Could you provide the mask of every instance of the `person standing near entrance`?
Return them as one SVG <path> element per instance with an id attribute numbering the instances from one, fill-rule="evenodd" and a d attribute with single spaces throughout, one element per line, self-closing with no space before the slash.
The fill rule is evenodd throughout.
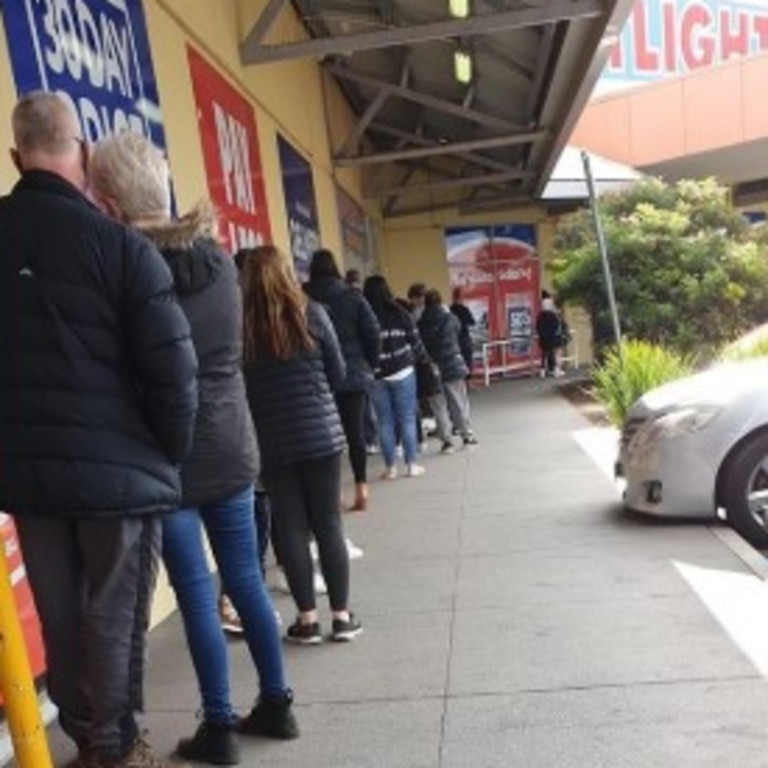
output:
<path id="1" fill-rule="evenodd" d="M 542 378 L 549 376 L 560 376 L 561 372 L 557 364 L 557 350 L 562 342 L 562 327 L 560 315 L 551 296 L 546 290 L 542 292 L 541 308 L 536 321 L 536 328 L 541 356 L 542 365 L 540 374 Z"/>
<path id="2" fill-rule="evenodd" d="M 0 507 L 14 515 L 45 638 L 49 694 L 58 708 L 62 729 L 77 744 L 81 764 L 94 768 L 162 768 L 168 764 L 155 756 L 140 735 L 135 713 L 142 709 L 145 639 L 159 548 L 161 515 L 177 510 L 181 496 L 178 466 L 190 449 L 197 406 L 197 361 L 187 321 L 176 300 L 170 271 L 151 242 L 102 214 L 84 196 L 88 155 L 76 115 L 61 97 L 38 91 L 22 97 L 13 111 L 14 160 L 22 178 L 0 205 Z"/>

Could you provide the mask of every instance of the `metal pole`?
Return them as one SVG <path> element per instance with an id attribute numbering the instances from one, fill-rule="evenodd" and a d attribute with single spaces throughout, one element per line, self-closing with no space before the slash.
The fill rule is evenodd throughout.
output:
<path id="1" fill-rule="evenodd" d="M 593 216 L 598 246 L 602 263 L 612 318 L 615 339 L 620 357 L 623 359 L 622 340 L 621 330 L 606 242 L 598 207 L 597 197 L 588 153 L 582 149 L 581 154 L 589 196 L 590 205 Z"/>
<path id="2" fill-rule="evenodd" d="M 52 768 L 53 764 L 50 755 L 45 728 L 40 715 L 39 704 L 14 597 L 5 554 L 0 551 L 0 689 L 13 743 L 16 764 L 21 768 Z"/>

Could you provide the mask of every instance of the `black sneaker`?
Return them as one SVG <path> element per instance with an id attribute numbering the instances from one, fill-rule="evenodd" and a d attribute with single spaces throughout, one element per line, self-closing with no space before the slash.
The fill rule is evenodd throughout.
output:
<path id="1" fill-rule="evenodd" d="M 293 701 L 293 692 L 288 688 L 283 697 L 276 699 L 260 697 L 250 714 L 240 720 L 236 728 L 241 735 L 262 736 L 275 739 L 287 740 L 299 738 L 299 729 L 291 708 Z"/>
<path id="2" fill-rule="evenodd" d="M 308 623 L 308 624 L 303 623 L 298 619 L 289 627 L 286 633 L 286 639 L 288 642 L 305 645 L 310 645 L 322 643 L 322 635 L 319 622 Z"/>
<path id="3" fill-rule="evenodd" d="M 465 446 L 474 446 L 478 445 L 478 441 L 475 436 L 470 434 L 463 438 L 463 442 Z"/>
<path id="4" fill-rule="evenodd" d="M 337 642 L 350 642 L 364 631 L 362 625 L 350 611 L 348 620 L 333 619 L 331 639 Z"/>
<path id="5" fill-rule="evenodd" d="M 452 454 L 456 451 L 452 441 L 446 441 L 442 443 L 441 451 L 440 449 L 441 454 L 446 455 Z"/>
<path id="6" fill-rule="evenodd" d="M 224 766 L 237 765 L 240 760 L 240 752 L 235 730 L 235 724 L 219 724 L 203 721 L 193 737 L 179 740 L 175 753 L 186 760 Z"/>

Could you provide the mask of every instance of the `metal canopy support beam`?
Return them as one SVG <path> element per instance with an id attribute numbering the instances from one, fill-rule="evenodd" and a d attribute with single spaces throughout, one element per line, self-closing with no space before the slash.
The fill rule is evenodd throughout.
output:
<path id="1" fill-rule="evenodd" d="M 358 150 L 360 140 L 368 127 L 387 101 L 389 97 L 388 93 L 384 91 L 379 91 L 374 100 L 370 103 L 345 141 L 339 153 L 342 155 L 347 155 Z"/>
<path id="2" fill-rule="evenodd" d="M 483 149 L 490 149 L 521 144 L 528 144 L 548 138 L 548 132 L 543 130 L 538 131 L 519 132 L 503 136 L 458 142 L 439 144 L 433 146 L 362 155 L 354 157 L 337 157 L 333 158 L 334 165 L 341 167 L 356 166 L 401 161 L 417 158 L 450 154 L 456 154 Z"/>
<path id="3" fill-rule="evenodd" d="M 326 70 L 335 77 L 375 89 L 386 91 L 390 95 L 405 99 L 436 110 L 499 130 L 506 131 L 518 130 L 520 126 L 498 117 L 474 110 L 444 99 L 426 94 L 398 84 L 354 72 L 337 64 L 327 65 Z"/>
<path id="4" fill-rule="evenodd" d="M 246 49 L 259 48 L 282 10 L 288 2 L 288 0 L 270 0 L 264 9 L 249 33 L 241 45 L 241 50 Z"/>
<path id="5" fill-rule="evenodd" d="M 605 10 L 603 0 L 550 0 L 545 6 L 529 7 L 475 16 L 464 19 L 450 19 L 388 29 L 267 46 L 246 40 L 240 48 L 243 64 L 259 64 L 308 57 L 321 58 L 328 55 L 347 55 L 355 52 L 398 45 L 407 45 L 443 39 L 447 37 L 465 37 L 510 29 L 537 26 L 563 20 L 601 16 Z M 276 4 L 284 4 L 279 0 L 272 0 Z"/>
<path id="6" fill-rule="evenodd" d="M 431 139 L 424 137 L 419 134 L 409 133 L 393 127 L 381 124 L 375 123 L 369 127 L 369 131 L 380 133 L 402 139 L 410 143 L 420 146 L 430 147 L 439 145 L 439 143 Z M 508 163 L 504 163 L 474 152 L 460 152 L 456 155 L 478 166 L 504 172 L 513 169 Z"/>
<path id="7" fill-rule="evenodd" d="M 473 176 L 457 177 L 436 181 L 423 182 L 412 184 L 403 183 L 399 186 L 383 189 L 373 190 L 370 194 L 366 194 L 365 198 L 381 198 L 411 192 L 418 192 L 451 189 L 484 185 L 492 185 L 530 178 L 530 174 L 523 171 L 510 171 L 505 173 L 491 174 L 482 174 Z"/>

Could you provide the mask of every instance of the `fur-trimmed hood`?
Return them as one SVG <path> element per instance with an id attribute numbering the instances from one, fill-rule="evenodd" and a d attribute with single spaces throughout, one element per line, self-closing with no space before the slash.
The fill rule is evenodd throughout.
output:
<path id="1" fill-rule="evenodd" d="M 225 259 L 227 258 L 217 240 L 217 222 L 215 210 L 209 202 L 201 202 L 182 217 L 159 223 L 138 224 L 138 227 L 160 250 L 172 272 L 176 289 L 180 296 L 201 291 L 217 279 Z"/>

